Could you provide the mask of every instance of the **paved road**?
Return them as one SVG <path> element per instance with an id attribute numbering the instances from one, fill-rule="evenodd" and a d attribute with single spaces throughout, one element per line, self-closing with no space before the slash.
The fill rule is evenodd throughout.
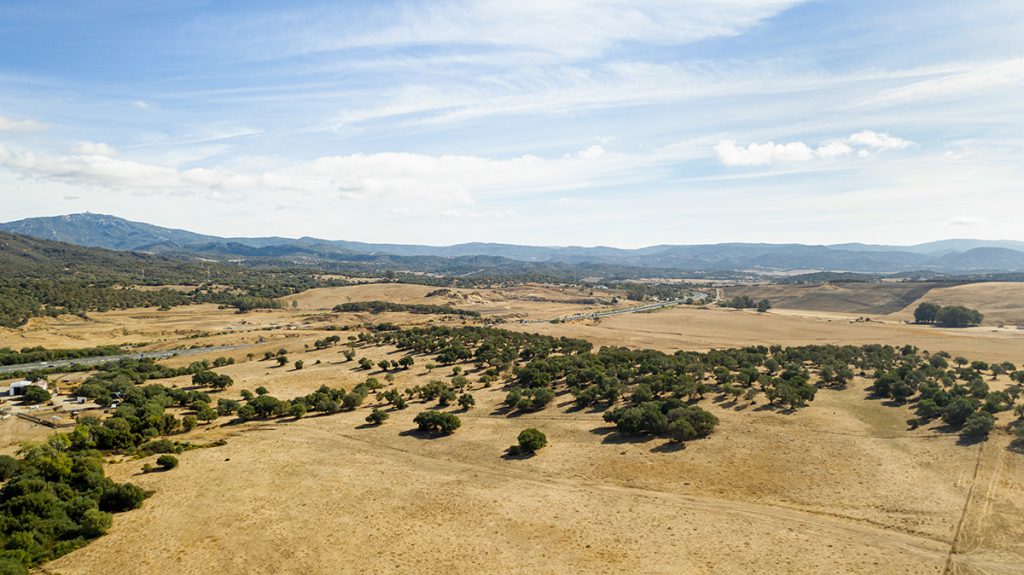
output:
<path id="1" fill-rule="evenodd" d="M 0 374 L 70 366 L 76 364 L 83 366 L 93 366 L 113 361 L 118 361 L 124 359 L 141 359 L 145 358 L 162 359 L 177 356 L 186 356 L 202 354 L 217 351 L 233 350 L 248 347 L 247 345 L 236 345 L 232 346 L 223 346 L 164 351 L 157 351 L 97 357 L 56 360 L 6 366 L 0 367 Z"/>
<path id="2" fill-rule="evenodd" d="M 670 301 L 660 302 L 636 307 L 594 312 L 588 312 L 544 320 L 529 320 L 523 323 L 548 323 L 554 321 L 570 321 L 586 319 L 592 319 L 609 316 L 623 314 L 643 312 L 681 304 L 685 303 L 685 300 L 672 300 Z"/>

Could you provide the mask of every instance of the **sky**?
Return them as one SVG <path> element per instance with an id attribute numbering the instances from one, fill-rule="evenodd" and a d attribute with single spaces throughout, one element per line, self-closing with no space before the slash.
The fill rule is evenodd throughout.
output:
<path id="1" fill-rule="evenodd" d="M 221 236 L 282 236 L 439 245 L 475 241 L 544 245 L 638 246 L 727 242 L 873 243 L 908 244 L 957 237 L 1024 240 L 1024 3 L 1019 0 L 809 0 L 477 0 L 288 2 L 268 1 L 4 0 L 0 13 L 0 221 L 89 211 Z"/>

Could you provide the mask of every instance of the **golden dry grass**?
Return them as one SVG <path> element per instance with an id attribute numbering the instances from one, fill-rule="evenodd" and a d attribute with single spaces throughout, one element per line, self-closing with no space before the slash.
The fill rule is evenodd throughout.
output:
<path id="1" fill-rule="evenodd" d="M 937 288 L 931 290 L 920 299 L 907 306 L 893 317 L 912 319 L 914 310 L 920 303 L 929 302 L 941 305 L 962 305 L 978 310 L 985 315 L 984 323 L 990 325 L 1002 322 L 1016 326 L 1024 326 L 1024 283 L 1004 282 L 989 282 Z"/>
<path id="2" fill-rule="evenodd" d="M 1009 437 L 1000 430 L 985 444 L 959 445 L 956 436 L 929 426 L 907 431 L 908 409 L 866 399 L 866 381 L 857 378 L 845 391 L 821 390 L 812 405 L 791 415 L 707 398 L 702 404 L 722 420 L 713 436 L 679 448 L 659 439 L 628 440 L 611 433 L 597 412 L 573 411 L 565 394 L 539 413 L 510 418 L 497 410 L 505 391 L 474 385 L 478 407 L 461 415 L 464 425 L 451 437 L 428 439 L 409 433 L 414 415 L 429 406 L 416 402 L 380 427 L 363 426 L 374 399 L 353 413 L 231 425 L 202 426 L 187 437 L 198 442 L 226 437 L 226 446 L 185 452 L 180 467 L 168 473 L 139 474 L 144 459 L 110 464 L 107 473 L 156 491 L 142 509 L 117 515 L 110 534 L 44 567 L 49 573 L 425 573 L 945 573 L 949 562 L 955 573 L 1016 573 L 1024 555 L 1022 456 L 1009 450 Z M 226 397 L 263 386 L 280 399 L 308 393 L 322 385 L 352 387 L 370 375 L 343 361 L 340 348 L 306 351 L 317 338 L 354 332 L 323 330 L 327 326 L 373 321 L 461 323 L 462 319 L 404 314 L 329 314 L 336 302 L 381 299 L 420 303 L 430 287 L 380 285 L 321 290 L 297 296 L 300 308 L 240 315 L 211 306 L 95 313 L 89 322 L 76 318 L 37 319 L 24 329 L 0 331 L 0 346 L 151 342 L 151 347 L 244 344 L 246 348 L 208 355 L 231 355 L 238 363 L 217 370 L 236 380 Z M 507 328 L 587 338 L 596 344 L 651 347 L 668 351 L 757 344 L 852 343 L 908 343 L 985 360 L 1024 360 L 1021 335 L 1011 330 L 946 330 L 907 325 L 897 321 L 855 322 L 856 315 L 779 310 L 767 313 L 681 307 L 650 313 L 615 316 L 596 322 L 505 324 Z M 568 302 L 582 295 L 543 285 L 478 292 L 487 304 L 459 296 L 458 306 L 498 315 L 544 318 L 589 307 Z M 551 444 L 532 459 L 505 459 L 505 450 L 525 426 L 546 432 Z M 446 369 L 427 374 L 420 357 L 413 369 L 395 374 L 398 389 L 445 376 Z M 301 371 L 246 357 L 283 347 L 306 366 Z M 391 348 L 359 348 L 357 356 L 398 358 Z M 20 430 L 0 428 L 0 439 L 13 443 Z M 187 377 L 160 383 L 187 386 Z M 170 359 L 175 366 L 203 357 Z"/>

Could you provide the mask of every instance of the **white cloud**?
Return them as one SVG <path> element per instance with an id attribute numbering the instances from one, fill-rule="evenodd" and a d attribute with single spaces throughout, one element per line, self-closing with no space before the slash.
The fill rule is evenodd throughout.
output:
<path id="1" fill-rule="evenodd" d="M 778 162 L 788 162 L 807 161 L 813 159 L 815 154 L 813 149 L 801 142 L 778 144 L 770 141 L 766 143 L 751 143 L 745 147 L 737 145 L 736 140 L 724 140 L 715 145 L 715 151 L 724 165 L 731 166 L 755 166 L 771 164 Z"/>
<path id="2" fill-rule="evenodd" d="M 879 133 L 866 130 L 852 135 L 847 140 L 849 143 L 868 147 L 879 150 L 905 149 L 913 144 L 910 141 L 884 133 Z"/>
<path id="3" fill-rule="evenodd" d="M 460 155 L 431 155 L 407 153 L 385 153 L 324 156 L 311 161 L 266 163 L 258 161 L 236 163 L 236 167 L 198 167 L 186 169 L 116 157 L 113 148 L 96 142 L 81 142 L 66 156 L 15 149 L 0 143 L 0 167 L 26 178 L 64 182 L 76 185 L 95 185 L 114 190 L 144 193 L 200 193 L 215 198 L 280 197 L 282 193 L 302 197 L 306 200 L 381 200 L 426 201 L 467 205 L 475 203 L 477 194 L 516 194 L 581 188 L 630 171 L 640 165 L 650 167 L 654 159 L 607 153 L 602 147 L 595 145 L 579 152 L 552 159 L 531 155 L 502 159 Z"/>
<path id="4" fill-rule="evenodd" d="M 141 100 L 135 100 L 130 103 L 135 108 L 144 110 L 149 108 L 151 106 L 148 102 Z"/>
<path id="5" fill-rule="evenodd" d="M 833 158 L 847 155 L 852 153 L 852 148 L 847 144 L 838 140 L 834 140 L 826 143 L 816 149 L 816 156 L 824 158 Z"/>
<path id="6" fill-rule="evenodd" d="M 585 159 L 595 159 L 604 155 L 606 152 L 603 146 L 597 145 L 593 145 L 588 148 L 579 152 L 578 157 Z"/>
<path id="7" fill-rule="evenodd" d="M 85 156 L 100 156 L 113 157 L 117 155 L 117 150 L 105 143 L 86 141 L 82 141 L 77 144 L 71 149 L 72 153 Z"/>
<path id="8" fill-rule="evenodd" d="M 857 157 L 864 158 L 871 156 L 871 151 L 882 151 L 906 148 L 913 144 L 910 141 L 887 134 L 870 131 L 861 131 L 845 138 L 829 140 L 817 147 L 813 147 L 801 141 L 779 144 L 771 141 L 764 143 L 753 143 L 743 146 L 731 139 L 723 140 L 715 145 L 714 149 L 720 161 L 726 166 L 760 166 L 778 163 L 797 162 L 806 162 L 816 159 L 832 159 L 850 155 L 854 152 L 853 146 L 860 147 L 856 151 Z"/>
<path id="9" fill-rule="evenodd" d="M 0 115 L 0 131 L 28 131 L 41 129 L 45 127 L 45 124 L 31 119 L 15 120 Z"/>

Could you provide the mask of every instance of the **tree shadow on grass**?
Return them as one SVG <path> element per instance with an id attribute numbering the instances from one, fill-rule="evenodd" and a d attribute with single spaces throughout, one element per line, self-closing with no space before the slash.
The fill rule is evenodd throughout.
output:
<path id="1" fill-rule="evenodd" d="M 432 440 L 446 437 L 451 434 L 445 434 L 423 431 L 416 428 L 403 431 L 397 435 L 405 437 L 411 437 L 422 440 Z"/>
<path id="2" fill-rule="evenodd" d="M 653 441 L 657 437 L 647 434 L 624 434 L 620 433 L 613 427 L 599 428 L 591 430 L 591 433 L 598 435 L 603 435 L 602 444 L 639 444 Z"/>
<path id="3" fill-rule="evenodd" d="M 778 413 L 787 415 L 795 413 L 797 410 L 794 408 L 784 407 L 772 404 L 773 403 L 765 403 L 753 409 L 753 411 L 757 412 L 770 411 Z"/>
<path id="4" fill-rule="evenodd" d="M 654 447 L 649 450 L 653 453 L 674 453 L 685 450 L 687 448 L 686 444 L 682 442 L 669 441 Z"/>
<path id="5" fill-rule="evenodd" d="M 987 435 L 960 435 L 957 441 L 957 445 L 967 447 L 975 445 L 987 441 L 988 437 Z"/>
<path id="6" fill-rule="evenodd" d="M 515 444 L 506 449 L 505 453 L 501 457 L 501 459 L 508 460 L 527 460 L 535 457 L 536 453 L 534 452 L 523 452 Z"/>
<path id="7" fill-rule="evenodd" d="M 491 411 L 488 415 L 493 416 L 501 416 L 512 415 L 513 409 L 511 406 L 503 405 L 498 407 Z"/>
<path id="8" fill-rule="evenodd" d="M 1007 448 L 1010 451 L 1015 453 L 1024 455 L 1024 438 L 1017 438 L 1010 442 Z"/>

